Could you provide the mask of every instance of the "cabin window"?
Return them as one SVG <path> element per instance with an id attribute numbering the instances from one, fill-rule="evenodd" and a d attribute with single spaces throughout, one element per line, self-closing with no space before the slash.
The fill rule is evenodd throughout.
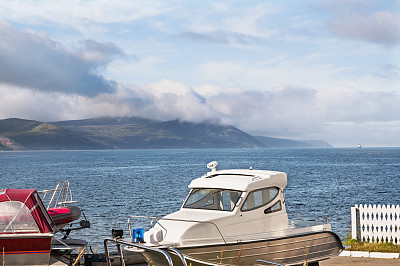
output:
<path id="1" fill-rule="evenodd" d="M 281 211 L 282 209 L 281 201 L 279 199 L 279 201 L 274 204 L 274 205 L 269 208 L 265 209 L 264 212 L 265 214 L 272 213 L 277 211 Z"/>
<path id="2" fill-rule="evenodd" d="M 253 191 L 249 193 L 243 205 L 241 210 L 244 211 L 249 211 L 266 205 L 276 198 L 279 192 L 279 189 L 275 187 L 270 187 L 272 188 L 267 188 Z"/>
<path id="3" fill-rule="evenodd" d="M 190 193 L 183 207 L 185 208 L 200 209 L 218 210 L 227 211 L 232 211 L 236 205 L 240 197 L 242 192 L 232 190 L 210 189 L 193 189 Z"/>
<path id="4" fill-rule="evenodd" d="M 39 232 L 38 227 L 34 219 L 26 205 L 21 202 L 13 201 L 9 201 L 5 202 L 0 202 L 0 233 L 6 233 L 27 232 Z"/>

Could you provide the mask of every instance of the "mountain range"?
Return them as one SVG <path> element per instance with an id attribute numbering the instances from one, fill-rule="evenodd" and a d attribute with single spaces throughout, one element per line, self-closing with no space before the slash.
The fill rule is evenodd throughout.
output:
<path id="1" fill-rule="evenodd" d="M 101 117 L 89 119 L 53 122 L 49 123 L 15 118 L 0 120 L 0 150 L 79 150 L 102 149 L 173 149 L 196 148 L 293 148 L 332 147 L 329 143 L 322 141 L 302 141 L 250 135 L 233 126 L 223 125 L 207 122 L 199 123 L 181 122 L 177 120 L 163 121 L 134 117 Z"/>

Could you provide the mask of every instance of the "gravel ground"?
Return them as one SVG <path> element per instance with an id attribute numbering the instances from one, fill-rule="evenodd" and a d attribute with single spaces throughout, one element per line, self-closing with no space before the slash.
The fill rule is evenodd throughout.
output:
<path id="1" fill-rule="evenodd" d="M 387 259 L 365 258 L 345 257 L 341 257 L 337 256 L 328 260 L 322 261 L 320 262 L 320 266 L 339 266 L 337 265 L 346 266 L 366 266 L 385 265 L 400 265 L 400 259 Z"/>

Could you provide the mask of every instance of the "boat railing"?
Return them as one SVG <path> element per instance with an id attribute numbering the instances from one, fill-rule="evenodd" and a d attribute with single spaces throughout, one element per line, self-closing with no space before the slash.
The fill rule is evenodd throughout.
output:
<path id="1" fill-rule="evenodd" d="M 217 230 L 221 238 L 225 244 L 227 243 L 225 239 L 222 234 L 221 230 L 219 228 L 215 223 L 208 221 L 203 221 L 182 219 L 166 218 L 163 217 L 163 218 L 148 216 L 130 216 L 128 219 L 128 228 L 130 235 L 131 239 L 132 238 L 131 221 L 130 223 L 131 218 L 141 218 L 152 219 L 150 223 L 151 228 L 155 227 L 153 226 L 154 222 L 157 223 L 161 220 L 170 221 L 188 222 L 195 223 L 199 223 L 210 224 L 214 226 Z"/>
<path id="2" fill-rule="evenodd" d="M 177 255 L 181 261 L 183 266 L 187 266 L 187 263 L 185 258 L 183 254 L 177 249 L 170 247 L 167 249 L 169 250 Z"/>
<path id="3" fill-rule="evenodd" d="M 38 193 L 42 194 L 42 201 L 44 202 L 49 201 L 45 204 L 47 204 L 46 209 L 60 207 L 64 207 L 68 204 L 72 203 L 76 203 L 76 201 L 73 201 L 72 196 L 72 192 L 70 188 L 70 184 L 69 181 L 60 181 L 54 189 L 39 191 Z M 49 199 L 45 197 L 51 194 L 50 199 Z"/>
<path id="4" fill-rule="evenodd" d="M 330 218 L 322 217 L 317 217 L 301 215 L 292 214 L 288 214 L 288 218 L 295 219 L 300 219 L 302 221 L 314 222 L 315 225 L 320 224 L 327 224 L 329 219 Z"/>
<path id="5" fill-rule="evenodd" d="M 261 263 L 263 265 L 271 265 L 282 266 L 286 266 L 283 264 L 281 264 L 268 261 L 260 259 L 256 260 L 256 261 L 255 265 L 259 265 Z"/>
<path id="6" fill-rule="evenodd" d="M 161 254 L 165 259 L 169 266 L 173 266 L 173 262 L 171 257 L 167 251 L 155 248 L 153 248 L 140 244 L 127 242 L 123 240 L 114 238 L 106 238 L 104 241 L 104 246 L 107 266 L 111 266 L 111 259 L 109 251 L 109 242 L 113 242 L 116 244 L 119 255 L 120 261 L 120 266 L 125 266 L 125 262 L 124 258 L 122 245 L 129 246 L 127 247 L 132 247 L 143 250 L 147 252 L 153 252 Z M 175 253 L 180 260 L 183 266 L 188 266 L 184 256 L 179 250 L 172 248 L 168 248 L 169 251 Z M 264 260 L 257 259 L 255 265 L 263 264 L 261 265 L 268 265 L 285 266 L 285 265 Z"/>
<path id="7" fill-rule="evenodd" d="M 135 243 L 126 242 L 126 241 L 114 238 L 115 239 L 106 238 L 104 241 L 104 246 L 106 258 L 107 266 L 111 266 L 111 259 L 109 253 L 109 249 L 108 242 L 113 242 L 116 244 L 119 255 L 120 261 L 120 265 L 125 266 L 125 263 L 123 254 L 123 250 L 121 246 L 122 245 L 132 247 L 143 250 L 147 252 L 155 252 L 160 254 L 163 255 L 169 266 L 173 266 L 173 262 L 170 255 L 169 255 L 167 251 L 155 248 L 153 248 L 143 245 Z M 183 266 L 187 266 L 186 260 L 185 259 L 182 253 L 178 250 L 173 248 L 169 248 L 170 251 L 176 254 L 181 261 Z"/>

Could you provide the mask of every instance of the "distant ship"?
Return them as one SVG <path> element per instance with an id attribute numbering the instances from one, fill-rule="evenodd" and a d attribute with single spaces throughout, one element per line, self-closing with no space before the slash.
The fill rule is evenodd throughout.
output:
<path id="1" fill-rule="evenodd" d="M 361 148 L 361 144 L 358 144 L 357 147 L 360 148 Z"/>

